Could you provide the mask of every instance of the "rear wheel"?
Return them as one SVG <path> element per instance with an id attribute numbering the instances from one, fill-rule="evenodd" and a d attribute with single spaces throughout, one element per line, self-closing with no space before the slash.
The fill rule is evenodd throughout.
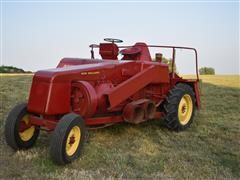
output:
<path id="1" fill-rule="evenodd" d="M 9 146 L 16 150 L 19 149 L 29 148 L 33 146 L 37 139 L 39 135 L 39 131 L 40 131 L 38 127 L 30 124 L 29 115 L 27 111 L 27 107 L 26 103 L 22 103 L 15 106 L 10 112 L 7 118 L 5 126 L 5 133 L 4 131 L 6 141 Z"/>
<path id="2" fill-rule="evenodd" d="M 58 123 L 53 133 L 53 135 L 50 144 L 50 153 L 53 160 L 58 164 L 64 164 L 72 162 L 74 160 L 79 157 L 82 152 L 83 146 L 85 139 L 85 133 L 86 129 L 85 127 L 84 120 L 78 115 L 74 113 L 70 113 L 68 114 L 63 116 Z"/>
<path id="3" fill-rule="evenodd" d="M 164 105 L 165 118 L 164 119 L 168 128 L 179 131 L 183 130 L 189 127 L 193 120 L 195 109 L 195 95 L 192 88 L 188 85 L 186 84 L 180 83 L 175 86 L 175 88 L 171 90 L 169 95 Z"/>

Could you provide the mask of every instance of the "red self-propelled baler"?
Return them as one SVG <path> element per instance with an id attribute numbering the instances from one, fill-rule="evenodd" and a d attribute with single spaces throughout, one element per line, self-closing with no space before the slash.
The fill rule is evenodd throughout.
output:
<path id="1" fill-rule="evenodd" d="M 86 126 L 100 127 L 122 122 L 137 124 L 150 119 L 158 119 L 163 118 L 168 128 L 179 131 L 189 127 L 193 119 L 195 108 L 200 109 L 199 84 L 197 57 L 197 52 L 194 48 L 170 46 L 147 45 L 144 43 L 137 43 L 132 46 L 117 46 L 116 43 L 123 42 L 118 39 L 106 38 L 107 43 L 94 44 L 90 45 L 91 51 L 91 59 L 66 58 L 62 59 L 56 68 L 52 69 L 38 71 L 34 74 L 28 102 L 16 105 L 10 112 L 7 118 L 5 126 L 5 135 L 7 144 L 14 149 L 25 149 L 33 146 L 39 134 L 40 130 L 48 131 L 53 133 L 50 144 L 50 150 L 51 156 L 56 163 L 61 164 L 65 164 L 70 162 L 77 158 L 81 153 L 85 138 Z M 179 76 L 174 70 L 176 49 L 185 49 L 194 51 L 196 60 L 196 79 L 185 79 Z M 148 50 L 152 47 L 161 49 L 166 48 L 172 49 L 172 68 L 162 62 L 162 56 L 159 52 L 153 61 Z M 98 48 L 102 59 L 94 59 L 94 48 Z M 118 59 L 119 52 L 123 57 Z"/>

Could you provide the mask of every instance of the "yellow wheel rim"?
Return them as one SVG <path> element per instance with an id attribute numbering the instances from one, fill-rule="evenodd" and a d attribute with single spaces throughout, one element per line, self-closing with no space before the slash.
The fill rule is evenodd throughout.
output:
<path id="1" fill-rule="evenodd" d="M 192 115 L 193 109 L 193 104 L 191 96 L 187 94 L 186 94 L 181 98 L 178 108 L 178 116 L 179 120 L 182 125 L 186 125 L 190 120 Z"/>
<path id="2" fill-rule="evenodd" d="M 68 156 L 72 156 L 76 151 L 79 145 L 81 136 L 81 131 L 79 127 L 78 126 L 74 126 L 69 133 L 67 138 L 66 145 L 66 153 Z"/>
<path id="3" fill-rule="evenodd" d="M 19 135 L 22 141 L 28 141 L 33 137 L 35 130 L 35 126 L 32 126 L 28 128 L 21 132 L 19 132 Z M 28 125 L 29 123 L 29 117 L 27 113 L 20 121 L 20 123 L 25 123 L 25 125 Z"/>

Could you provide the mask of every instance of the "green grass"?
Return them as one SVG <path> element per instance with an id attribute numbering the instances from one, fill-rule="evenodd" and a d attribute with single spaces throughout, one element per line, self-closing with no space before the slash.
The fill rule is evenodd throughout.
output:
<path id="1" fill-rule="evenodd" d="M 201 111 L 196 114 L 194 121 L 191 127 L 185 131 L 180 133 L 172 132 L 166 129 L 161 121 L 150 121 L 139 125 L 123 124 L 118 124 L 104 129 L 89 131 L 84 151 L 83 156 L 71 164 L 66 166 L 57 166 L 50 161 L 49 152 L 49 140 L 51 136 L 44 132 L 42 132 L 35 146 L 31 150 L 15 152 L 7 146 L 4 139 L 3 130 L 5 120 L 8 112 L 16 103 L 25 101 L 27 100 L 32 76 L 1 76 L 0 87 L 1 98 L 0 111 L 0 179 L 11 178 L 42 179 L 47 178 L 70 179 L 74 178 L 83 179 L 104 179 L 108 178 L 133 179 L 139 178 L 144 179 L 160 178 L 191 179 L 240 179 L 240 110 L 239 106 L 240 98 L 240 85 L 239 76 L 201 76 L 203 81 L 201 93 L 202 105 Z"/>

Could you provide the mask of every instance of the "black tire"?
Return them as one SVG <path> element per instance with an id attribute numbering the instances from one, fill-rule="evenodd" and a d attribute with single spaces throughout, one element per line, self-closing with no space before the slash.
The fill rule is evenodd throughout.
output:
<path id="1" fill-rule="evenodd" d="M 189 127 L 191 124 L 193 120 L 195 111 L 195 95 L 193 90 L 192 87 L 187 84 L 181 83 L 179 83 L 171 90 L 163 106 L 164 112 L 165 115 L 164 120 L 168 128 L 172 130 L 181 131 Z M 187 98 L 190 105 L 192 102 L 192 106 L 188 105 L 190 106 L 186 108 L 182 108 L 180 103 L 183 98 Z M 185 113 L 188 114 L 181 117 L 181 110 L 184 115 L 184 111 L 188 111 Z"/>
<path id="2" fill-rule="evenodd" d="M 65 115 L 59 120 L 59 121 L 52 135 L 50 143 L 50 154 L 54 162 L 60 165 L 63 165 L 71 162 L 76 159 L 80 156 L 82 152 L 85 139 L 85 135 L 86 131 L 84 120 L 78 115 L 74 113 L 70 113 Z M 68 137 L 70 133 L 74 128 L 76 129 L 80 128 L 80 140 L 78 144 L 77 143 L 77 148 L 74 152 L 74 153 L 70 155 L 67 153 L 66 146 L 69 137 Z M 74 141 L 73 144 L 78 142 L 76 141 L 75 140 L 76 136 L 73 136 Z"/>
<path id="3" fill-rule="evenodd" d="M 22 103 L 17 105 L 10 111 L 6 120 L 4 133 L 7 144 L 15 150 L 22 149 L 26 149 L 32 147 L 35 143 L 39 135 L 39 131 L 40 131 L 39 127 L 35 126 L 32 126 L 28 129 L 32 128 L 32 132 L 30 138 L 31 139 L 23 140 L 23 138 L 20 134 L 19 130 L 21 121 L 22 121 L 24 116 L 28 114 L 27 110 L 27 106 L 26 103 Z"/>

